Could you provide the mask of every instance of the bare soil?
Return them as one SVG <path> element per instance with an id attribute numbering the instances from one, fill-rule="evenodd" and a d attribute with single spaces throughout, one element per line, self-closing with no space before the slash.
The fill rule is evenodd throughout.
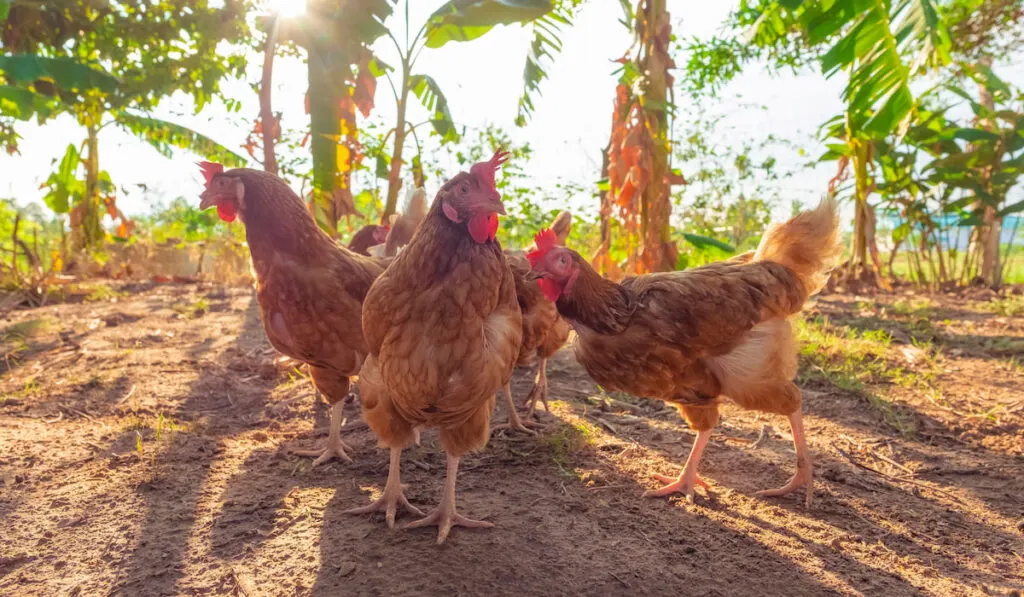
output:
<path id="1" fill-rule="evenodd" d="M 983 312 L 969 297 L 937 296 L 925 320 L 896 313 L 891 303 L 908 297 L 825 296 L 811 312 L 850 329 L 885 329 L 893 335 L 892 365 L 915 370 L 915 342 L 931 339 L 938 371 L 927 387 L 871 387 L 888 400 L 906 425 L 896 426 L 859 390 L 842 390 L 807 369 L 801 375 L 810 445 L 816 461 L 817 489 L 812 510 L 804 509 L 802 495 L 762 500 L 755 491 L 784 484 L 796 465 L 785 419 L 727 406 L 702 465 L 712 491 L 689 506 L 683 499 L 641 499 L 642 490 L 657 486 L 652 473 L 676 474 L 694 438 L 675 412 L 657 402 L 618 396 L 608 402 L 565 349 L 549 366 L 552 413 L 539 437 L 496 434 L 484 452 L 465 458 L 457 487 L 461 512 L 495 522 L 490 530 L 455 529 L 445 546 L 434 545 L 436 529 L 388 530 L 381 515 L 351 517 L 342 510 L 364 504 L 384 487 L 387 458 L 351 403 L 345 435 L 357 461 L 310 468 L 310 459 L 291 456 L 286 447 L 310 448 L 323 439 L 327 413 L 300 372 L 278 358 L 265 339 L 250 288 L 153 284 L 117 287 L 124 295 L 12 312 L 0 317 L 0 595 L 26 595 L 610 595 L 1020 595 L 1024 587 L 1024 319 Z M 408 498 L 426 511 L 437 504 L 445 462 L 432 431 L 402 458 Z M 532 385 L 533 371 L 519 371 L 512 388 L 520 400 Z"/>

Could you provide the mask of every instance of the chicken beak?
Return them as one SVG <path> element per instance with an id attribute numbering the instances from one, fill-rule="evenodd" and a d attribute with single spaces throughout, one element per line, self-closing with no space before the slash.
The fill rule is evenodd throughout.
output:
<path id="1" fill-rule="evenodd" d="M 534 281 L 540 279 L 544 277 L 543 273 L 534 270 L 530 270 L 526 275 L 528 281 Z"/>
<path id="2" fill-rule="evenodd" d="M 496 192 L 490 197 L 490 206 L 494 213 L 501 215 L 506 215 L 506 211 L 500 194 Z"/>
<path id="3" fill-rule="evenodd" d="M 216 197 L 209 190 L 205 190 L 200 196 L 201 201 L 199 205 L 199 211 L 205 210 L 216 205 Z"/>

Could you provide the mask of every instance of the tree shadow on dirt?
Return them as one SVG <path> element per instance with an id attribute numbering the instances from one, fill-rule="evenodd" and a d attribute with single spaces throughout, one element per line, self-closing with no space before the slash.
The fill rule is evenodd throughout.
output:
<path id="1" fill-rule="evenodd" d="M 194 422 L 202 428 L 194 432 L 178 433 L 173 442 L 153 458 L 153 480 L 138 485 L 136 491 L 144 497 L 145 514 L 136 537 L 135 547 L 119 580 L 114 595 L 161 595 L 187 591 L 187 586 L 182 586 L 184 558 L 191 534 L 195 531 L 196 511 L 211 469 L 223 449 L 222 440 L 250 427 L 259 417 L 272 385 L 257 378 L 241 381 L 234 372 L 209 368 L 204 369 L 173 410 L 166 411 L 169 418 Z M 232 345 L 242 351 L 249 351 L 266 343 L 254 294 L 245 312 L 243 330 Z M 212 400 L 225 395 L 233 397 L 233 409 L 210 408 Z M 113 444 L 123 443 L 124 438 L 118 438 Z"/>

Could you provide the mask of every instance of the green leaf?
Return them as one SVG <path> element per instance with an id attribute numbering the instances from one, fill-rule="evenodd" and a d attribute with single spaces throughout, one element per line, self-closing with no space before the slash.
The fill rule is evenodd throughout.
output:
<path id="1" fill-rule="evenodd" d="M 60 214 L 67 213 L 70 208 L 71 198 L 84 189 L 84 185 L 76 179 L 75 175 L 81 160 L 78 150 L 74 144 L 69 144 L 56 172 L 51 174 L 47 181 L 50 191 L 44 198 L 45 204 L 56 213 Z"/>
<path id="2" fill-rule="evenodd" d="M 610 190 L 610 183 L 608 178 L 605 178 L 597 181 L 597 187 L 600 192 L 606 192 Z"/>
<path id="3" fill-rule="evenodd" d="M 709 247 L 713 247 L 729 253 L 735 253 L 736 249 L 730 245 L 724 242 L 714 238 L 706 236 L 683 232 L 682 234 L 685 240 L 694 246 L 699 249 L 706 249 Z"/>
<path id="4" fill-rule="evenodd" d="M 955 130 L 953 134 L 955 138 L 969 142 L 990 141 L 999 141 L 1001 136 L 988 130 L 972 128 L 960 128 Z"/>
<path id="5" fill-rule="evenodd" d="M 117 80 L 99 67 L 82 63 L 68 57 L 58 57 L 54 58 L 23 54 L 0 56 L 0 70 L 8 82 L 17 85 L 26 85 L 39 80 L 50 80 L 59 88 L 70 91 L 81 91 L 97 89 L 106 93 L 112 93 L 118 85 Z"/>
<path id="6" fill-rule="evenodd" d="M 426 32 L 426 46 L 432 48 L 440 48 L 450 41 L 468 41 L 479 38 L 489 32 L 494 26 L 528 22 L 543 16 L 552 10 L 553 6 L 549 0 L 450 0 L 435 11 L 429 18 L 425 26 Z"/>
<path id="7" fill-rule="evenodd" d="M 371 59 L 368 64 L 370 72 L 375 78 L 379 78 L 389 72 L 393 71 L 393 67 L 384 62 L 375 55 Z"/>
<path id="8" fill-rule="evenodd" d="M 430 121 L 437 134 L 441 136 L 442 142 L 454 142 L 460 138 L 449 110 L 447 100 L 435 80 L 426 75 L 411 75 L 410 80 L 410 86 L 412 91 L 420 101 L 424 108 L 431 112 L 432 116 Z"/>
<path id="9" fill-rule="evenodd" d="M 50 99 L 27 88 L 0 85 L 0 115 L 12 117 L 21 120 L 28 120 L 37 115 L 42 119 L 50 116 L 55 111 L 55 107 Z"/>
<path id="10" fill-rule="evenodd" d="M 378 179 L 388 179 L 390 162 L 390 156 L 385 155 L 384 151 L 382 151 L 377 155 L 375 167 L 375 174 Z"/>
<path id="11" fill-rule="evenodd" d="M 1010 205 L 999 211 L 997 215 L 1001 218 L 1011 214 L 1020 212 L 1024 210 L 1024 200 L 1023 200 Z"/>
<path id="12" fill-rule="evenodd" d="M 130 132 L 147 142 L 163 155 L 172 158 L 172 148 L 185 149 L 205 158 L 228 167 L 243 167 L 248 164 L 246 159 L 207 137 L 186 127 L 158 119 L 123 112 L 116 115 L 116 122 Z"/>
<path id="13" fill-rule="evenodd" d="M 534 110 L 534 96 L 540 95 L 540 85 L 548 75 L 547 70 L 557 54 L 562 51 L 562 44 L 559 37 L 560 27 L 571 23 L 572 14 L 567 10 L 560 9 L 535 20 L 533 24 L 534 38 L 527 56 L 523 72 L 524 90 L 519 100 L 516 124 L 522 127 L 529 120 Z"/>
<path id="14" fill-rule="evenodd" d="M 11 6 L 11 0 L 0 0 L 0 23 L 5 22 L 8 18 Z"/>

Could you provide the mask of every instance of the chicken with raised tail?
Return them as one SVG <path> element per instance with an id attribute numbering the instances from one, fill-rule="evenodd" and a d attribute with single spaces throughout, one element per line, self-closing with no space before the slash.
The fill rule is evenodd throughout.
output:
<path id="1" fill-rule="evenodd" d="M 666 486 L 646 492 L 644 496 L 662 496 L 681 491 L 691 503 L 696 486 L 708 487 L 698 474 L 700 459 L 719 417 L 719 400 L 726 396 L 743 408 L 789 416 L 797 459 L 797 471 L 784 487 L 760 492 L 762 496 L 780 496 L 804 487 L 807 506 L 812 500 L 813 468 L 804 433 L 800 389 L 793 383 L 797 366 L 797 350 L 789 318 L 800 311 L 808 297 L 822 289 L 831 264 L 840 251 L 836 202 L 827 198 L 816 208 L 768 229 L 754 255 L 685 271 L 641 275 L 615 283 L 601 277 L 578 253 L 555 245 L 555 233 L 542 230 L 529 257 L 540 287 L 577 331 L 576 356 L 591 376 L 605 388 L 666 401 L 675 405 L 698 435 L 679 477 L 657 476 Z"/>
<path id="2" fill-rule="evenodd" d="M 437 543 L 443 543 L 453 526 L 490 527 L 493 523 L 467 518 L 457 513 L 455 499 L 456 477 L 461 456 L 486 446 L 496 391 L 507 383 L 520 350 L 522 318 L 515 292 L 515 283 L 497 239 L 498 215 L 506 213 L 495 183 L 495 173 L 508 155 L 498 151 L 490 161 L 475 164 L 469 171 L 460 173 L 444 184 L 412 239 L 368 292 L 363 312 L 363 329 L 370 351 L 359 378 L 364 418 L 379 438 L 381 446 L 390 449 L 390 468 L 383 494 L 375 503 L 349 511 L 355 514 L 384 510 L 389 527 L 393 526 L 398 505 L 419 513 L 406 499 L 400 482 L 400 452 L 413 441 L 415 428 L 438 427 L 441 446 L 447 454 L 447 474 L 440 505 L 432 514 L 405 527 L 438 526 Z"/>
<path id="3" fill-rule="evenodd" d="M 300 198 L 278 177 L 263 171 L 242 168 L 225 171 L 222 165 L 203 161 L 201 166 L 207 187 L 201 196 L 200 210 L 215 206 L 220 219 L 230 222 L 240 216 L 245 227 L 256 279 L 256 293 L 265 330 L 272 345 L 281 353 L 308 364 L 315 388 L 324 395 L 331 406 L 330 428 L 326 446 L 321 450 L 296 454 L 316 456 L 315 465 L 334 457 L 351 462 L 340 436 L 344 400 L 349 393 L 351 377 L 358 373 L 368 351 L 361 327 L 362 303 L 372 283 L 385 270 L 386 260 L 364 257 L 340 246 L 318 227 Z"/>

